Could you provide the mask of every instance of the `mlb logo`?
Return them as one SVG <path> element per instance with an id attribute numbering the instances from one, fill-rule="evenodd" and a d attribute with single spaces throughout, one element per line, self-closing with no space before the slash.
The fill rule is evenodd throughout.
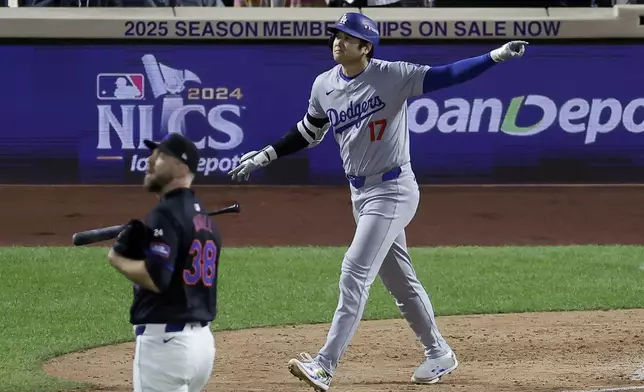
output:
<path id="1" fill-rule="evenodd" d="M 377 34 L 378 34 L 378 30 L 376 29 L 372 26 L 368 24 L 364 24 L 363 27 L 367 30 L 371 31 Z"/>
<path id="2" fill-rule="evenodd" d="M 102 73 L 97 75 L 97 98 L 101 100 L 137 100 L 144 99 L 145 95 L 144 86 L 144 74 L 116 73 Z"/>

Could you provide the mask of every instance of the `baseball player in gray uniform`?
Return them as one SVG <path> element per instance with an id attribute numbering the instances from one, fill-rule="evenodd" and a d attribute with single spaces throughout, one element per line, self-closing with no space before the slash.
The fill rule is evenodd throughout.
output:
<path id="1" fill-rule="evenodd" d="M 424 361 L 413 371 L 412 383 L 433 384 L 457 368 L 458 362 L 454 353 L 438 329 L 429 296 L 415 274 L 406 244 L 405 229 L 415 214 L 419 201 L 419 189 L 410 162 L 407 99 L 473 79 L 499 62 L 523 56 L 527 41 L 513 41 L 482 55 L 442 66 L 433 67 L 405 62 L 392 62 L 373 59 L 374 50 L 380 39 L 378 27 L 371 19 L 359 13 L 345 13 L 329 30 L 333 34 L 329 44 L 338 65 L 318 76 L 313 83 L 308 110 L 304 118 L 279 140 L 259 151 L 252 151 L 242 157 L 238 166 L 228 172 L 234 181 L 248 180 L 250 173 L 281 157 L 319 144 L 330 129 L 339 146 L 344 168 L 350 187 L 356 231 L 342 262 L 339 300 L 325 344 L 314 358 L 303 352 L 300 358 L 290 360 L 288 364 L 291 373 L 318 391 L 328 391 L 336 367 L 352 338 L 362 317 L 371 286 L 378 275 L 395 300 L 400 311 L 424 346 Z"/>

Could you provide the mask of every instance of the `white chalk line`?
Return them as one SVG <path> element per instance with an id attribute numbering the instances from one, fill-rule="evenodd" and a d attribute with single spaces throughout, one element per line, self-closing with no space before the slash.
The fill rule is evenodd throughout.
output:
<path id="1" fill-rule="evenodd" d="M 607 183 L 605 184 L 418 184 L 422 188 L 639 188 L 644 187 L 644 183 L 615 184 Z M 230 184 L 203 184 L 195 183 L 192 187 L 199 188 L 237 188 L 241 189 L 246 188 L 298 188 L 302 189 L 311 188 L 330 188 L 345 187 L 348 185 L 342 184 L 294 185 L 248 184 L 244 185 Z M 141 184 L 41 184 L 0 184 L 0 187 L 33 188 L 142 188 Z"/>
<path id="2" fill-rule="evenodd" d="M 644 390 L 644 386 L 629 386 L 625 387 L 605 388 L 596 389 L 576 390 L 572 390 L 562 391 L 565 392 L 616 392 L 627 391 L 640 390 Z"/>
<path id="3" fill-rule="evenodd" d="M 631 380 L 636 381 L 644 381 L 644 364 L 642 364 L 636 369 L 631 377 Z M 643 266 L 639 267 L 642 268 L 642 267 Z"/>
<path id="4" fill-rule="evenodd" d="M 640 386 L 634 386 L 614 387 L 610 387 L 594 389 L 574 390 L 568 390 L 562 392 L 612 392 L 631 391 L 644 390 L 644 385 Z M 629 380 L 636 381 L 644 381 L 644 363 L 636 368 Z"/>

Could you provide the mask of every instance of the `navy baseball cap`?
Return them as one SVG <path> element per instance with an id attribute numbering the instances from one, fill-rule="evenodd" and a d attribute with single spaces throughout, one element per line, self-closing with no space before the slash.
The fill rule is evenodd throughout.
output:
<path id="1" fill-rule="evenodd" d="M 334 34 L 338 31 L 341 31 L 347 34 L 371 43 L 374 47 L 378 45 L 380 40 L 380 34 L 377 24 L 371 19 L 365 15 L 355 12 L 351 12 L 343 14 L 336 23 L 327 28 L 328 31 Z"/>
<path id="2" fill-rule="evenodd" d="M 164 137 L 162 141 L 158 143 L 150 140 L 144 140 L 144 144 L 151 150 L 159 149 L 159 151 L 174 157 L 187 165 L 192 173 L 196 173 L 199 162 L 199 151 L 193 142 L 188 139 L 184 136 L 178 133 L 170 133 Z"/>

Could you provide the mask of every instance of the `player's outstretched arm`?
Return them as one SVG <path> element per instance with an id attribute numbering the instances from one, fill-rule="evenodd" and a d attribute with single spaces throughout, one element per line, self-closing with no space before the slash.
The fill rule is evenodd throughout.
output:
<path id="1" fill-rule="evenodd" d="M 427 93 L 468 81 L 478 76 L 496 64 L 512 58 L 517 58 L 523 56 L 527 42 L 523 41 L 510 41 L 502 46 L 482 55 L 465 59 L 449 64 L 441 66 L 430 67 L 425 74 L 422 89 L 422 94 Z"/>
<path id="2" fill-rule="evenodd" d="M 250 173 L 259 168 L 267 166 L 269 163 L 281 157 L 292 154 L 303 149 L 317 145 L 323 138 L 330 126 L 328 117 L 320 118 L 314 117 L 308 114 L 300 121 L 287 133 L 274 143 L 267 146 L 259 151 L 252 151 L 243 155 L 240 159 L 239 165 L 228 172 L 232 179 L 237 181 L 248 180 Z"/>
<path id="3" fill-rule="evenodd" d="M 259 152 L 253 151 L 243 155 L 240 159 L 239 165 L 228 172 L 232 179 L 237 181 L 248 180 L 250 173 L 259 168 L 267 166 L 269 163 L 283 156 L 289 155 L 308 147 L 313 147 L 321 142 L 330 127 L 330 123 L 320 103 L 319 97 L 324 90 L 320 76 L 318 76 L 312 86 L 307 113 L 302 120 L 297 123 L 291 130 L 273 144 L 267 146 Z"/>

